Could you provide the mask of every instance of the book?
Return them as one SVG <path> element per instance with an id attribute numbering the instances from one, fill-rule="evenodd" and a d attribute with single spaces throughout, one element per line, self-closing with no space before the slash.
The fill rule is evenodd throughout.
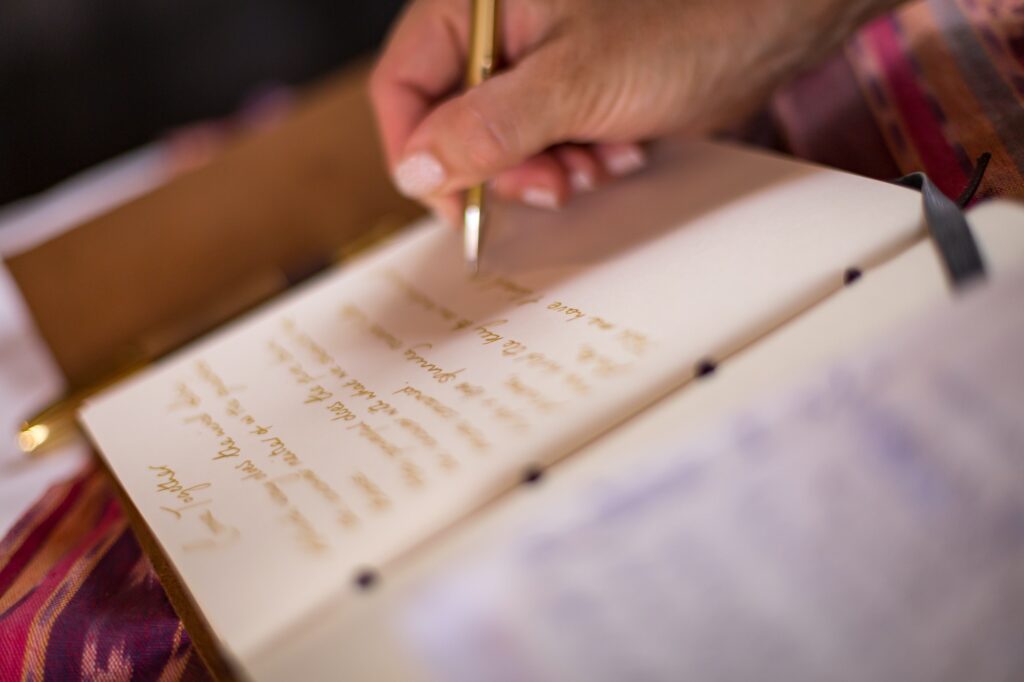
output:
<path id="1" fill-rule="evenodd" d="M 1021 532 L 1024 366 L 1018 359 L 1024 339 L 1024 270 L 1019 270 L 944 303 L 792 387 L 756 401 L 692 442 L 669 446 L 629 470 L 609 471 L 587 489 L 561 490 L 562 496 L 524 516 L 486 548 L 432 576 L 395 614 L 399 633 L 437 680 L 778 680 L 1009 680 L 1022 676 L 1021 627 L 1024 622 L 1024 536 Z"/>
<path id="2" fill-rule="evenodd" d="M 932 242 L 924 240 L 868 271 L 859 279 L 722 362 L 715 374 L 681 388 L 564 460 L 539 486 L 520 486 L 392 568 L 387 581 L 342 609 L 326 607 L 248 662 L 253 677 L 276 680 L 289 674 L 311 679 L 346 677 L 409 681 L 451 679 L 460 669 L 472 671 L 489 653 L 455 641 L 465 631 L 466 595 L 478 602 L 472 613 L 488 615 L 496 629 L 492 663 L 508 660 L 507 653 L 523 645 L 535 650 L 540 643 L 526 640 L 520 627 L 535 621 L 538 638 L 550 655 L 540 663 L 564 663 L 581 654 L 556 637 L 541 637 L 551 631 L 547 616 L 531 609 L 502 611 L 506 596 L 525 605 L 551 602 L 542 595 L 530 595 L 511 582 L 495 588 L 492 569 L 528 538 L 540 534 L 586 546 L 587 536 L 557 533 L 555 518 L 568 508 L 575 513 L 598 505 L 622 488 L 640 489 L 677 461 L 682 468 L 695 461 L 686 454 L 710 438 L 737 435 L 745 414 L 777 403 L 787 394 L 802 393 L 807 383 L 827 382 L 836 365 L 863 364 L 862 354 L 902 336 L 901 329 L 942 314 L 951 296 L 943 265 Z M 1024 222 L 1024 206 L 991 201 L 970 212 L 971 226 L 984 252 L 989 275 L 996 285 L 1024 269 L 1021 227 Z M 620 551 L 616 533 L 649 537 L 665 533 L 684 519 L 655 514 L 638 526 L 592 528 L 616 554 Z M 594 639 L 592 629 L 583 641 L 593 647 L 618 648 L 608 655 L 629 656 L 637 640 Z M 588 591 L 583 599 L 604 609 L 633 608 L 617 604 L 617 592 L 595 600 Z M 736 509 L 727 506 L 718 516 L 703 516 L 697 525 L 727 523 Z M 748 567 L 719 562 L 719 567 L 755 577 Z M 971 381 L 979 391 L 992 391 L 984 373 Z M 715 489 L 744 485 L 744 477 L 717 482 Z M 526 579 L 523 561 L 504 574 Z M 929 407 L 910 404 L 903 412 L 913 415 Z M 876 521 L 875 510 L 865 507 L 861 517 Z M 553 583 L 547 595 L 556 595 L 564 583 Z M 997 394 L 1004 404 L 1013 394 L 1004 390 Z M 594 573 L 615 559 L 592 564 Z M 711 599 L 695 607 L 715 610 Z M 683 514 L 690 503 L 684 498 L 678 501 Z M 784 497 L 791 488 L 781 485 L 777 495 Z M 704 447 L 704 458 L 721 451 Z M 562 628 L 563 636 L 571 639 L 573 628 Z M 933 345 L 945 353 L 946 340 Z M 670 562 L 656 569 L 672 571 Z M 659 549 L 646 544 L 649 554 Z"/>
<path id="3" fill-rule="evenodd" d="M 491 217 L 481 278 L 466 274 L 456 233 L 437 222 L 421 222 L 353 264 L 326 274 L 91 400 L 80 414 L 84 425 L 182 590 L 179 608 L 193 612 L 233 673 L 260 679 L 289 657 L 280 652 L 305 649 L 304 663 L 333 658 L 309 656 L 312 623 L 327 623 L 335 614 L 366 613 L 359 600 L 385 599 L 389 582 L 455 532 L 512 503 L 517 488 L 564 460 L 567 472 L 613 442 L 618 459 L 642 458 L 649 433 L 670 431 L 630 427 L 664 411 L 664 400 L 685 400 L 715 369 L 749 356 L 814 312 L 833 305 L 854 273 L 879 271 L 925 247 L 919 195 L 913 191 L 764 154 L 702 141 L 661 146 L 647 172 L 553 214 L 504 205 Z M 914 289 L 946 292 L 940 276 Z"/>

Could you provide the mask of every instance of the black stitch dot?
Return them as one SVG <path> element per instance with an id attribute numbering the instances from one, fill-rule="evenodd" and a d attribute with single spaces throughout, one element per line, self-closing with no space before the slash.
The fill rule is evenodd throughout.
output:
<path id="1" fill-rule="evenodd" d="M 857 268 L 850 268 L 845 271 L 843 281 L 844 281 L 844 285 L 848 286 L 859 280 L 863 275 L 862 271 Z"/>
<path id="2" fill-rule="evenodd" d="M 709 359 L 704 359 L 697 364 L 696 369 L 696 374 L 697 378 L 704 378 L 714 374 L 717 369 L 717 366 L 715 362 Z"/>
<path id="3" fill-rule="evenodd" d="M 543 470 L 540 468 L 535 466 L 527 469 L 523 476 L 523 482 L 528 485 L 536 484 L 543 478 Z"/>
<path id="4" fill-rule="evenodd" d="M 364 569 L 357 574 L 355 580 L 356 586 L 361 590 L 366 591 L 372 588 L 378 582 L 379 576 L 373 569 Z"/>

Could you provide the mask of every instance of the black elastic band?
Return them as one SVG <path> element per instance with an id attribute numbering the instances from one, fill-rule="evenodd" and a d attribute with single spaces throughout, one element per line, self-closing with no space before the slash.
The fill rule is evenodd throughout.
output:
<path id="1" fill-rule="evenodd" d="M 972 177 L 956 202 L 958 206 L 962 209 L 966 208 L 977 192 L 986 172 L 992 157 L 991 153 L 985 152 L 977 159 Z"/>
<path id="2" fill-rule="evenodd" d="M 930 234 L 942 256 L 947 274 L 953 286 L 959 288 L 974 280 L 985 278 L 985 267 L 980 251 L 960 206 L 944 195 L 924 173 L 914 173 L 898 180 L 897 184 L 914 188 L 922 192 L 925 217 Z M 976 191 L 987 164 L 987 158 L 983 155 L 974 174 L 974 178 L 961 198 L 966 197 L 965 205 Z"/>

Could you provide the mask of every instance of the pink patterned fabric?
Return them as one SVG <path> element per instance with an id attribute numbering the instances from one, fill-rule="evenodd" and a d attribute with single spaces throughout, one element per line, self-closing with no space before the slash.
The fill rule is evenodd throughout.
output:
<path id="1" fill-rule="evenodd" d="M 91 469 L 68 483 L 53 487 L 25 515 L 0 544 L 0 680 L 159 680 L 167 682 L 210 679 L 131 530 L 105 474 Z"/>
<path id="2" fill-rule="evenodd" d="M 849 43 L 844 53 L 784 89 L 775 100 L 773 110 L 784 145 L 797 156 L 880 179 L 889 179 L 916 171 L 925 171 L 948 196 L 957 197 L 967 182 L 977 158 L 986 151 L 993 156 L 978 198 L 997 197 L 1024 198 L 1024 0 L 930 0 L 908 4 L 900 11 L 871 23 Z"/>

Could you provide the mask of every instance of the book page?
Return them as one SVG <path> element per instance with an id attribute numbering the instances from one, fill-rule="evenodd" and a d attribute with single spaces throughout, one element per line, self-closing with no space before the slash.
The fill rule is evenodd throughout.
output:
<path id="1" fill-rule="evenodd" d="M 800 386 L 840 360 L 900 334 L 901 330 L 940 309 L 953 296 L 935 245 L 926 238 L 881 265 L 867 269 L 861 278 L 736 354 L 722 359 L 715 374 L 687 384 L 551 468 L 540 486 L 522 486 L 502 496 L 500 504 L 490 506 L 441 536 L 389 573 L 388 580 L 342 610 L 325 604 L 277 642 L 276 646 L 247 661 L 247 673 L 254 679 L 276 679 L 289 674 L 310 680 L 333 676 L 414 682 L 429 679 L 431 670 L 416 653 L 424 640 L 406 637 L 402 627 L 410 605 L 452 573 L 498 550 L 525 527 L 541 528 L 552 510 L 607 486 L 608 481 L 624 481 L 641 474 L 650 461 L 663 459 L 665 452 L 683 450 L 689 442 L 717 429 L 738 412 L 774 399 L 795 386 Z M 1024 267 L 1024 204 L 989 201 L 970 212 L 969 220 L 993 283 Z"/>
<path id="2" fill-rule="evenodd" d="M 676 391 L 581 451 L 581 461 L 570 463 L 574 473 L 585 478 L 617 468 L 617 452 L 656 453 L 706 432 L 712 425 L 761 396 L 777 392 L 846 355 L 854 353 L 941 307 L 954 294 L 937 248 L 928 237 L 887 262 L 864 271 L 861 277 L 835 294 L 739 352 L 721 360 L 714 375 Z M 990 280 L 998 280 L 1024 267 L 1024 204 L 990 201 L 972 210 L 968 217 Z"/>
<path id="3" fill-rule="evenodd" d="M 417 679 L 476 680 L 770 679 L 775 680 L 1019 680 L 1024 669 L 1024 469 L 1024 364 L 1019 360 L 1024 337 L 1024 270 L 1007 279 L 974 291 L 869 352 L 833 365 L 802 387 L 732 416 L 722 429 L 628 471 L 623 469 L 551 506 L 493 544 L 489 552 L 439 575 L 405 606 L 404 632 L 430 671 Z"/>
<path id="4" fill-rule="evenodd" d="M 555 215 L 508 207 L 495 216 L 487 234 L 483 276 L 474 279 L 465 272 L 457 233 L 439 224 L 425 223 L 357 263 L 327 276 L 156 366 L 88 404 L 83 421 L 228 652 L 243 660 L 315 606 L 352 592 L 354 583 L 386 570 L 387 564 L 528 475 L 625 419 L 692 376 L 699 362 L 757 337 L 838 287 L 848 266 L 867 266 L 920 235 L 918 195 L 907 190 L 707 142 L 663 149 L 648 172 Z"/>

